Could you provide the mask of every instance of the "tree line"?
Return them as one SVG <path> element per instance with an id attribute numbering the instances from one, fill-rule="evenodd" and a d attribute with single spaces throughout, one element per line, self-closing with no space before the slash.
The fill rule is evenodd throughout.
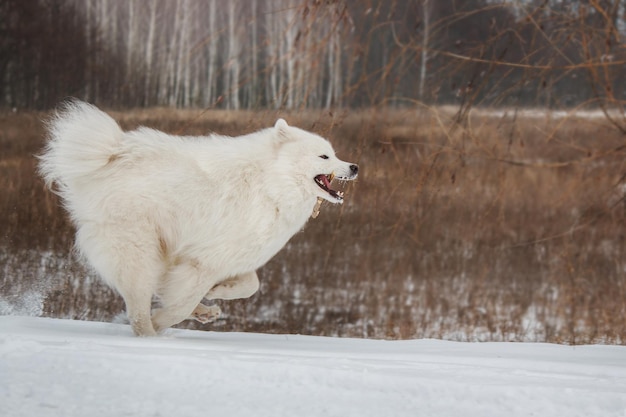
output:
<path id="1" fill-rule="evenodd" d="M 70 95 L 103 105 L 120 107 L 165 106 L 241 109 L 280 108 L 290 109 L 403 105 L 410 103 L 566 107 L 582 105 L 620 107 L 625 88 L 623 36 L 626 32 L 622 0 L 464 0 L 106 0 L 3 0 L 0 4 L 0 104 L 20 108 L 48 108 Z"/>

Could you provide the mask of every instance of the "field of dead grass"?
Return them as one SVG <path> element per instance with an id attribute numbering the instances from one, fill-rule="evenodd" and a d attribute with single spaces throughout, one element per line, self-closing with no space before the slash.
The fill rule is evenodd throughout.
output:
<path id="1" fill-rule="evenodd" d="M 459 121 L 454 119 L 454 109 L 428 108 L 294 113 L 203 111 L 155 109 L 111 113 L 126 129 L 144 125 L 179 134 L 193 135 L 211 132 L 238 135 L 271 125 L 279 115 L 291 124 L 322 134 L 331 139 L 341 158 L 360 163 L 360 180 L 347 186 L 344 206 L 323 205 L 321 215 L 307 224 L 273 260 L 260 270 L 261 291 L 249 300 L 222 303 L 225 319 L 207 327 L 187 322 L 188 327 L 235 331 L 254 331 L 383 338 L 413 338 L 430 337 L 463 340 L 505 340 L 574 343 L 626 343 L 626 138 L 603 118 L 521 115 L 511 112 L 477 112 Z M 5 113 L 0 114 L 0 247 L 0 314 L 28 314 L 110 321 L 123 309 L 122 300 L 75 260 L 71 253 L 73 231 L 57 198 L 44 190 L 42 181 L 35 175 L 35 157 L 43 143 L 45 113 Z"/>

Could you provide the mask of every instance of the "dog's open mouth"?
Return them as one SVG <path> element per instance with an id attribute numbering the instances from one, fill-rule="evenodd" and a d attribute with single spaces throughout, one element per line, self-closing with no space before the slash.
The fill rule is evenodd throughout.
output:
<path id="1" fill-rule="evenodd" d="M 330 174 L 323 174 L 317 175 L 314 179 L 317 185 L 329 194 L 329 195 L 338 200 L 342 202 L 344 194 L 342 191 L 332 190 L 330 182 L 334 179 L 334 174 L 332 173 Z"/>

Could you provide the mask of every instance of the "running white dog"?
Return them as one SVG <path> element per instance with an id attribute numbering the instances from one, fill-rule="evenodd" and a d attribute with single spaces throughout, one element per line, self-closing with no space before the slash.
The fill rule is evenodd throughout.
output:
<path id="1" fill-rule="evenodd" d="M 200 304 L 202 300 L 247 298 L 258 290 L 259 282 L 255 270 L 271 259 L 306 222 L 320 197 L 333 203 L 342 203 L 344 193 L 331 189 L 331 179 L 350 180 L 357 178 L 358 165 L 338 160 L 329 142 L 319 136 L 291 126 L 279 118 L 274 127 L 236 138 L 213 135 L 206 137 L 178 137 L 144 127 L 125 133 L 111 117 L 90 104 L 74 101 L 67 104 L 49 124 L 49 141 L 41 158 L 40 170 L 49 188 L 55 184 L 77 228 L 76 244 L 82 254 L 108 284 L 116 288 L 125 300 L 128 317 L 135 335 L 151 336 L 190 317 L 204 323 L 213 320 L 220 314 L 219 307 Z M 161 308 L 151 311 L 152 295 L 157 295 Z"/>

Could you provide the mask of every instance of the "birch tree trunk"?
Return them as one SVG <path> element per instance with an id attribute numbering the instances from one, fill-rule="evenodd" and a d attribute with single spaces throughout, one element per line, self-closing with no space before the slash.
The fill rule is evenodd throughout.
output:
<path id="1" fill-rule="evenodd" d="M 251 10 L 250 17 L 252 20 L 251 47 L 252 45 L 251 58 L 251 73 L 249 79 L 251 84 L 249 89 L 250 93 L 247 107 L 250 108 L 259 104 L 259 100 L 258 93 L 259 89 L 258 72 L 258 59 L 260 52 L 258 46 L 258 39 L 259 35 L 258 30 L 258 9 L 257 0 L 251 0 Z"/>
<path id="2" fill-rule="evenodd" d="M 177 0 L 175 9 L 173 26 L 170 35 L 170 42 L 168 50 L 164 73 L 165 85 L 166 87 L 163 91 L 164 100 L 171 106 L 175 106 L 177 98 L 177 87 L 178 83 L 177 74 L 178 69 L 177 60 L 178 56 L 177 49 L 181 23 L 181 8 L 182 0 Z"/>
<path id="3" fill-rule="evenodd" d="M 275 12 L 271 10 L 267 10 L 265 14 L 265 21 L 267 41 L 267 61 L 266 65 L 269 69 L 268 72 L 268 81 L 266 84 L 266 99 L 269 105 L 277 109 L 280 105 L 278 98 L 279 61 L 280 39 L 278 25 L 278 20 L 275 16 Z"/>
<path id="4" fill-rule="evenodd" d="M 191 27 L 190 18 L 193 12 L 191 8 L 189 0 L 184 0 L 183 7 L 183 24 L 180 44 L 179 49 L 179 67 L 181 71 L 181 81 L 182 95 L 178 102 L 184 107 L 189 107 L 191 103 L 191 56 L 189 51 Z"/>
<path id="5" fill-rule="evenodd" d="M 126 53 L 126 77 L 129 81 L 131 77 L 132 65 L 132 61 L 133 49 L 135 42 L 135 35 L 136 27 L 134 15 L 134 6 L 135 0 L 127 0 L 128 10 L 127 8 L 128 14 L 127 38 Z"/>
<path id="6" fill-rule="evenodd" d="M 216 78 L 217 58 L 217 50 L 218 32 L 216 26 L 216 19 L 217 15 L 216 4 L 216 0 L 210 0 L 209 4 L 208 29 L 208 34 L 209 38 L 208 45 L 206 77 L 206 97 L 204 102 L 205 108 L 216 102 L 217 98 L 217 82 Z"/>
<path id="7" fill-rule="evenodd" d="M 93 45 L 92 40 L 93 27 L 92 29 L 92 21 L 94 13 L 92 11 L 92 0 L 86 0 L 85 4 L 86 8 L 85 16 L 86 15 L 85 21 L 86 25 L 85 31 L 86 33 L 86 42 L 87 52 L 90 56 L 92 63 L 94 59 Z M 93 86 L 92 73 L 92 69 L 93 65 L 89 65 L 89 63 L 85 67 L 85 99 L 88 101 L 93 101 L 92 90 Z"/>
<path id="8" fill-rule="evenodd" d="M 325 107 L 328 108 L 335 105 L 340 105 L 342 90 L 342 71 L 341 73 L 342 62 L 341 55 L 342 51 L 341 46 L 341 15 L 342 11 L 336 4 L 330 6 L 330 18 L 331 24 L 328 45 L 328 86 Z"/>
<path id="9" fill-rule="evenodd" d="M 145 69 L 144 96 L 143 105 L 146 106 L 151 105 L 152 78 L 153 70 L 153 60 L 154 38 L 155 33 L 157 0 L 149 0 L 149 14 L 148 33 L 145 48 Z"/>
<path id="10" fill-rule="evenodd" d="M 306 103 L 308 99 L 310 86 L 312 83 L 308 77 L 308 73 L 312 64 L 311 53 L 311 32 L 311 26 L 306 16 L 303 16 L 299 31 L 300 37 L 296 45 L 304 45 L 301 47 L 295 46 L 298 51 L 298 61 L 296 71 L 296 76 L 298 87 L 295 99 L 298 104 L 298 107 L 306 107 Z"/>
<path id="11" fill-rule="evenodd" d="M 327 87 L 325 108 L 330 108 L 333 103 L 334 94 L 334 89 L 336 85 L 335 75 L 336 71 L 335 69 L 337 65 L 335 61 L 336 60 L 335 47 L 336 49 L 335 40 L 335 35 L 333 32 L 330 36 L 328 44 L 327 52 L 328 62 L 327 60 L 328 72 L 328 78 Z"/>
<path id="12" fill-rule="evenodd" d="M 229 99 L 226 106 L 230 109 L 239 109 L 239 74 L 240 70 L 239 55 L 239 48 L 240 48 L 238 36 L 239 30 L 235 31 L 236 25 L 235 18 L 238 1 L 232 0 L 228 1 L 228 47 L 227 70 L 226 72 L 227 76 L 226 88 L 228 89 Z"/>
<path id="13" fill-rule="evenodd" d="M 98 20 L 98 30 L 106 34 L 104 39 L 118 51 L 118 38 L 120 35 L 120 28 L 121 24 L 118 16 L 120 5 L 115 2 L 98 2 L 100 6 L 100 17 Z M 112 103 L 121 101 L 120 96 L 119 89 L 112 89 L 112 92 L 110 86 L 119 84 L 120 78 L 126 69 L 120 64 L 114 70 L 108 71 L 107 80 L 99 79 L 95 82 L 95 90 L 103 92 Z M 96 58 L 96 66 L 99 68 L 107 68 L 108 60 L 105 52 L 100 48 L 95 52 Z"/>
<path id="14" fill-rule="evenodd" d="M 429 42 L 430 18 L 430 0 L 423 0 L 422 4 L 423 16 L 423 31 L 422 44 L 421 59 L 420 72 L 418 96 L 420 101 L 424 102 L 424 90 L 425 82 L 427 75 L 428 52 Z"/>
<path id="15" fill-rule="evenodd" d="M 290 7 L 286 13 L 286 28 L 285 32 L 281 38 L 284 39 L 283 43 L 284 49 L 282 54 L 281 61 L 285 63 L 284 80 L 283 88 L 281 92 L 284 97 L 283 100 L 285 103 L 287 109 L 294 109 L 294 98 L 297 86 L 296 83 L 295 66 L 296 68 L 297 53 L 294 47 L 294 42 L 297 35 L 297 25 L 295 21 L 295 12 L 294 14 L 291 4 Z"/>

